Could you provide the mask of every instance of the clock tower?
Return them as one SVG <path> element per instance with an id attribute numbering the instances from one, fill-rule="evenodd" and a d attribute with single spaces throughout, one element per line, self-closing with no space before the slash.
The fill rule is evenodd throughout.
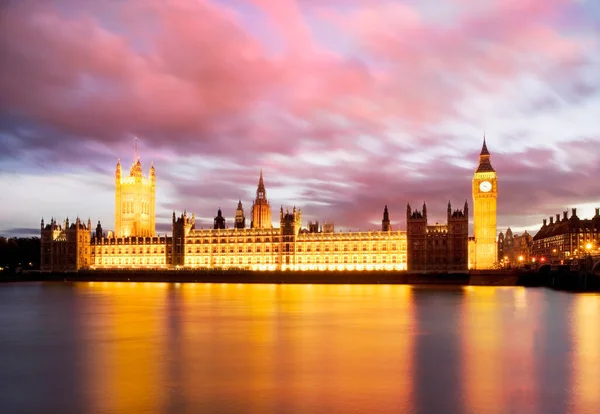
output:
<path id="1" fill-rule="evenodd" d="M 497 175 L 490 162 L 490 154 L 487 148 L 484 135 L 483 145 L 479 158 L 479 164 L 472 181 L 472 191 L 474 206 L 475 257 L 472 261 L 475 269 L 491 269 L 497 261 L 496 234 L 497 230 L 496 219 L 497 211 L 496 207 L 497 203 Z"/>

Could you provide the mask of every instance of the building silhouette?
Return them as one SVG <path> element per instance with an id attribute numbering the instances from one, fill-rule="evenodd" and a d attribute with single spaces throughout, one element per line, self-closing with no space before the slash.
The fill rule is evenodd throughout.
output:
<path id="1" fill-rule="evenodd" d="M 383 214 L 382 225 L 382 231 L 391 231 L 391 227 L 387 205 L 385 205 Z"/>
<path id="2" fill-rule="evenodd" d="M 214 219 L 214 224 L 213 229 L 225 229 L 226 227 L 226 221 L 224 217 L 222 216 L 222 212 L 220 208 L 219 207 L 217 214 L 217 215 Z"/>
<path id="3" fill-rule="evenodd" d="M 450 201 L 447 207 L 447 221 L 445 225 L 440 224 L 428 225 L 427 208 L 425 202 L 421 210 L 413 210 L 408 203 L 406 214 L 407 228 L 407 246 L 408 250 L 407 263 L 407 269 L 412 272 L 465 272 L 468 268 L 468 205 L 466 200 L 463 209 L 452 211 Z"/>

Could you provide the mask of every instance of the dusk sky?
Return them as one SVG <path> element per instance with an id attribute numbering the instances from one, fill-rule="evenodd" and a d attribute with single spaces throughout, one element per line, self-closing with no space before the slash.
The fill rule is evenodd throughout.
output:
<path id="1" fill-rule="evenodd" d="M 196 213 L 198 227 L 209 227 L 220 206 L 230 227 L 239 198 L 249 218 L 261 168 L 277 227 L 279 206 L 302 208 L 304 220 L 334 221 L 337 229 L 380 229 L 383 208 L 387 203 L 393 228 L 405 229 L 406 202 L 418 207 L 426 200 L 431 222 L 444 222 L 448 199 L 458 208 L 468 199 L 472 214 L 471 183 L 485 131 L 491 161 L 498 174 L 498 230 L 537 231 L 543 218 L 577 207 L 579 217 L 589 218 L 600 204 L 600 1 L 584 0 L 388 0 L 4 0 L 0 6 L 0 235 L 39 235 L 40 218 L 101 220 L 106 231 L 114 228 L 114 171 L 118 157 L 127 171 L 133 160 L 133 137 L 138 136 L 139 153 L 146 176 L 153 160 L 157 176 L 157 232 L 170 233 L 171 211 Z"/>

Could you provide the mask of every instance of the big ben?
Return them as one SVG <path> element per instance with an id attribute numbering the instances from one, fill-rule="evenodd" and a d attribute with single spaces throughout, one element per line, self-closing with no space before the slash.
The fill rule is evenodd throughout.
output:
<path id="1" fill-rule="evenodd" d="M 497 175 L 490 162 L 490 154 L 487 148 L 484 136 L 483 146 L 479 158 L 479 164 L 472 181 L 472 191 L 474 206 L 475 257 L 474 264 L 475 269 L 491 269 L 497 261 L 496 234 L 497 230 L 496 218 L 497 212 L 496 208 L 498 191 L 497 186 Z"/>

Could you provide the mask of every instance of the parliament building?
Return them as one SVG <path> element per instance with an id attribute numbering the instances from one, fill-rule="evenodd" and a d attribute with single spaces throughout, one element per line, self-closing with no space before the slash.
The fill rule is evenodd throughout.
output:
<path id="1" fill-rule="evenodd" d="M 241 199 L 238 203 L 233 225 L 229 228 L 219 208 L 212 229 L 197 229 L 195 214 L 172 214 L 172 236 L 157 236 L 155 219 L 156 193 L 156 171 L 152 164 L 147 179 L 144 175 L 139 157 L 131 167 L 128 175 L 124 177 L 119 160 L 115 173 L 115 231 L 105 232 L 99 221 L 93 230 L 91 220 L 84 222 L 78 217 L 73 223 L 67 219 L 60 223 L 53 218 L 47 223 L 41 222 L 41 271 L 76 271 L 80 269 L 207 269 L 282 270 L 298 271 L 307 270 L 407 270 L 415 272 L 465 272 L 470 264 L 468 229 L 468 206 L 466 200 L 463 209 L 453 211 L 449 202 L 447 210 L 447 224 L 428 225 L 426 205 L 420 212 L 407 206 L 407 231 L 392 228 L 387 206 L 384 207 L 381 229 L 376 231 L 334 231 L 333 223 L 308 222 L 308 228 L 303 228 L 301 209 L 279 209 L 279 227 L 273 226 L 271 209 L 261 170 L 255 197 L 251 206 L 250 226 L 246 228 L 246 217 Z M 479 166 L 473 180 L 475 211 L 476 268 L 490 266 L 496 256 L 495 239 L 496 207 L 495 202 L 497 194 L 495 173 L 489 162 L 489 154 L 484 140 Z M 491 239 L 494 248 L 488 252 Z"/>

